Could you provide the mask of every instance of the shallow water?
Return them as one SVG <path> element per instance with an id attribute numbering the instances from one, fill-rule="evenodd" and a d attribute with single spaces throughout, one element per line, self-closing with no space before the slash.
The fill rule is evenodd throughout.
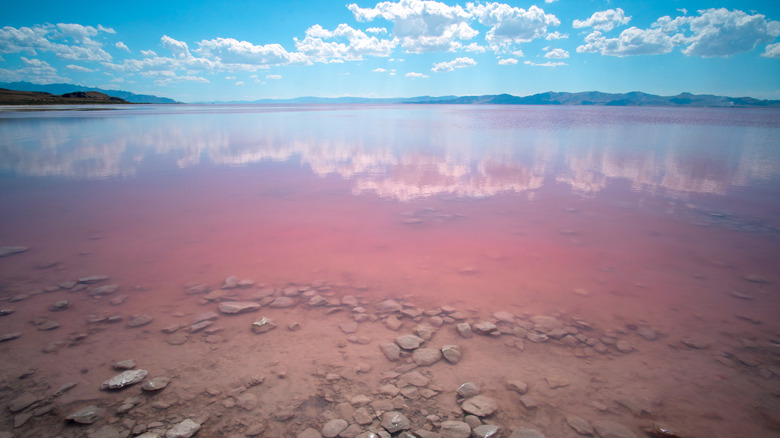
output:
<path id="1" fill-rule="evenodd" d="M 592 423 L 613 420 L 642 437 L 641 429 L 661 422 L 684 436 L 776 436 L 780 423 L 780 294 L 780 112 L 771 110 L 569 107 L 442 106 L 179 106 L 118 107 L 87 111 L 0 111 L 0 246 L 29 246 L 27 252 L 0 258 L 0 301 L 27 294 L 22 301 L 0 303 L 15 312 L 0 318 L 0 333 L 23 332 L 20 338 L 0 343 L 4 363 L 2 400 L 11 400 L 26 391 L 37 396 L 39 412 L 14 430 L 15 415 L 5 409 L 0 428 L 31 437 L 46 429 L 65 436 L 81 436 L 104 425 L 121 431 L 159 421 L 162 430 L 187 417 L 200 417 L 203 435 L 246 436 L 256 426 L 266 436 L 293 436 L 310 426 L 318 430 L 332 417 L 354 422 L 347 402 L 357 394 L 391 401 L 413 421 L 412 429 L 439 429 L 426 415 L 462 421 L 454 390 L 463 382 L 477 381 L 500 408 L 485 420 L 505 427 L 526 426 L 550 436 L 577 436 L 564 419 L 573 413 Z M 540 315 L 552 316 L 589 338 L 606 340 L 607 351 L 599 353 L 585 343 L 570 346 L 554 339 L 517 348 L 518 333 L 464 339 L 446 322 L 426 344 L 436 348 L 455 342 L 465 350 L 461 362 L 419 367 L 438 395 L 382 395 L 380 389 L 400 362 L 390 362 L 377 347 L 432 317 L 407 312 L 398 331 L 388 329 L 376 303 L 390 297 L 412 309 L 429 310 L 445 305 L 466 313 L 468 322 L 493 321 L 493 311 L 512 312 L 520 325 Z M 192 333 L 184 344 L 171 346 L 161 329 L 174 323 L 188 326 L 196 315 L 217 310 L 217 302 L 185 293 L 187 285 L 204 284 L 218 290 L 228 275 L 256 281 L 250 287 L 225 290 L 228 299 L 248 299 L 264 288 L 300 288 L 297 306 L 218 318 L 213 334 Z M 130 358 L 152 374 L 174 377 L 171 386 L 150 397 L 134 386 L 112 394 L 97 388 L 113 374 L 112 362 Z M 349 308 L 332 314 L 306 304 L 315 293 L 331 299 L 357 296 L 369 316 L 352 335 L 338 326 L 353 319 Z M 104 297 L 52 287 L 93 274 L 107 274 L 120 291 Z M 95 401 L 109 413 L 89 427 L 63 422 L 69 412 Z M 504 384 L 508 378 L 526 381 L 539 406 L 530 409 Z M 234 390 L 259 373 L 266 381 L 243 391 L 256 399 L 243 408 Z M 250 324 L 262 315 L 273 318 L 280 327 L 266 334 L 252 334 Z M 82 332 L 88 336 L 50 354 L 41 351 L 49 343 Z M 94 312 L 124 316 L 119 324 L 87 324 L 84 317 Z M 42 332 L 29 322 L 42 314 L 59 322 L 60 328 Z M 143 395 L 143 403 L 127 413 L 116 414 L 123 399 Z M 136 314 L 149 314 L 154 320 L 141 328 L 126 328 L 125 323 Z M 73 381 L 79 385 L 58 398 L 49 397 L 60 384 Z M 72 302 L 68 310 L 50 313 L 49 306 L 62 299 Z M 637 334 L 637 328 L 652 328 L 659 337 L 650 342 Z M 613 345 L 618 339 L 629 343 L 634 351 L 622 354 Z M 565 378 L 569 386 L 552 388 L 552 377 Z M 278 415 L 280 408 L 297 412 L 290 420 Z M 355 373 L 356 362 L 368 365 L 372 371 Z M 108 302 L 117 295 L 128 295 L 121 305 Z M 29 378 L 17 378 L 32 366 L 38 370 Z M 287 330 L 292 320 L 301 323 L 300 331 Z M 362 429 L 380 428 L 378 420 Z"/>

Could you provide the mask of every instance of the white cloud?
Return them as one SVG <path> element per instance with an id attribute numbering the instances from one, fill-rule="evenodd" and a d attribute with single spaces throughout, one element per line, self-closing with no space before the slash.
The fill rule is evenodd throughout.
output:
<path id="1" fill-rule="evenodd" d="M 294 39 L 297 50 L 311 61 L 315 62 L 356 61 L 362 60 L 364 56 L 371 56 L 388 57 L 397 45 L 396 39 L 380 39 L 375 36 L 369 36 L 361 30 L 357 30 L 346 24 L 341 24 L 333 31 L 325 29 L 319 25 L 315 25 L 306 30 L 306 37 L 302 40 Z M 324 41 L 335 39 L 347 42 L 333 41 Z"/>
<path id="2" fill-rule="evenodd" d="M 382 68 L 375 68 L 377 69 L 373 69 L 372 72 L 374 72 L 383 73 L 387 71 L 386 69 Z"/>
<path id="3" fill-rule="evenodd" d="M 0 80 L 7 82 L 26 81 L 34 83 L 43 84 L 63 82 L 68 82 L 70 79 L 59 76 L 55 68 L 54 68 L 46 62 L 38 59 L 31 59 L 21 56 L 21 60 L 24 65 L 22 68 L 13 70 L 0 68 Z"/>
<path id="4" fill-rule="evenodd" d="M 244 85 L 244 82 L 242 81 L 238 81 L 234 84 L 237 86 L 241 86 Z"/>
<path id="5" fill-rule="evenodd" d="M 129 47 L 124 43 L 120 41 L 120 42 L 115 43 L 115 47 L 121 50 L 124 50 L 128 52 L 129 54 L 130 50 Z"/>
<path id="6" fill-rule="evenodd" d="M 628 24 L 631 19 L 631 16 L 625 16 L 624 9 L 619 8 L 596 12 L 587 19 L 585 20 L 579 20 L 575 19 L 573 22 L 573 28 L 593 27 L 594 29 L 607 32 L 617 27 Z"/>
<path id="7" fill-rule="evenodd" d="M 61 59 L 76 61 L 111 61 L 111 55 L 101 48 L 101 43 L 90 39 L 102 31 L 106 32 L 110 30 L 101 26 L 97 28 L 75 24 L 60 23 L 55 26 L 50 24 L 16 28 L 7 25 L 0 30 L 0 53 L 24 53 L 30 56 L 35 56 L 40 52 L 50 52 Z"/>
<path id="8" fill-rule="evenodd" d="M 366 32 L 370 33 L 383 34 L 387 34 L 387 29 L 383 27 L 372 27 L 366 29 Z"/>
<path id="9" fill-rule="evenodd" d="M 471 58 L 467 57 L 460 57 L 448 62 L 443 62 L 435 64 L 431 71 L 436 72 L 446 72 L 453 71 L 459 68 L 464 68 L 474 66 L 477 64 L 475 60 Z"/>
<path id="10" fill-rule="evenodd" d="M 188 46 L 185 42 L 176 40 L 164 34 L 161 38 L 161 45 L 166 48 L 177 58 L 188 58 L 192 57 Z"/>
<path id="11" fill-rule="evenodd" d="M 153 57 L 157 56 L 156 52 L 155 52 L 152 50 L 141 50 L 142 55 L 146 56 L 147 57 Z"/>
<path id="12" fill-rule="evenodd" d="M 451 6 L 432 0 L 401 0 L 397 2 L 378 2 L 374 8 L 361 8 L 355 4 L 350 4 L 348 7 L 358 21 L 370 21 L 380 17 L 393 22 L 393 32 L 407 52 L 416 53 L 439 51 L 455 51 L 458 47 L 459 40 L 468 40 L 476 36 L 478 32 L 469 26 L 470 14 L 459 5 Z"/>
<path id="13" fill-rule="evenodd" d="M 776 58 L 780 58 L 780 43 L 774 43 L 776 44 L 771 44 L 767 46 L 766 45 L 765 51 L 760 55 L 764 57 Z"/>
<path id="14" fill-rule="evenodd" d="M 552 3 L 558 0 L 545 0 L 545 3 Z"/>
<path id="15" fill-rule="evenodd" d="M 93 72 L 96 70 L 91 69 L 81 66 L 70 64 L 72 65 L 66 65 L 66 68 L 70 70 L 81 72 Z"/>
<path id="16" fill-rule="evenodd" d="M 513 65 L 518 64 L 519 61 L 517 59 L 513 58 L 506 58 L 504 59 L 499 59 L 498 62 L 499 65 Z"/>
<path id="17" fill-rule="evenodd" d="M 405 77 L 412 78 L 427 78 L 430 77 L 426 75 L 421 73 L 414 72 L 410 72 L 405 75 Z"/>
<path id="18" fill-rule="evenodd" d="M 570 36 L 567 34 L 563 34 L 557 31 L 555 31 L 547 34 L 545 38 L 547 40 L 551 40 L 566 39 Z"/>
<path id="19" fill-rule="evenodd" d="M 606 38 L 597 30 L 585 37 L 585 43 L 577 48 L 578 53 L 600 53 L 604 55 L 619 56 L 659 54 L 669 53 L 676 47 L 682 47 L 682 53 L 688 56 L 715 57 L 725 57 L 752 50 L 761 44 L 771 43 L 780 33 L 780 21 L 767 21 L 765 16 L 757 13 L 750 14 L 737 10 L 731 11 L 724 8 L 701 10 L 698 16 L 679 16 L 673 19 L 668 16 L 661 17 L 647 29 L 630 28 L 625 30 L 616 38 Z"/>
<path id="20" fill-rule="evenodd" d="M 561 62 L 551 62 L 539 63 L 535 63 L 531 61 L 524 61 L 524 64 L 532 66 L 548 67 L 552 67 L 565 66 L 568 64 Z"/>
<path id="21" fill-rule="evenodd" d="M 282 79 L 282 76 L 277 74 L 271 74 L 266 76 L 267 79 L 271 79 L 275 80 Z"/>
<path id="22" fill-rule="evenodd" d="M 486 52 L 486 48 L 476 43 L 471 43 L 469 44 L 461 47 L 461 49 L 469 52 L 482 53 Z"/>
<path id="23" fill-rule="evenodd" d="M 241 41 L 231 38 L 217 38 L 209 40 L 203 40 L 198 43 L 198 49 L 192 50 L 198 55 L 208 60 L 224 65 L 247 69 L 252 67 L 293 64 L 308 64 L 305 54 L 286 51 L 280 44 L 255 45 L 246 41 Z M 182 54 L 186 48 L 186 43 L 181 50 Z M 183 55 L 175 55 L 179 58 Z"/>
<path id="24" fill-rule="evenodd" d="M 236 79 L 236 76 L 226 76 L 225 79 L 228 80 L 232 80 Z"/>
<path id="25" fill-rule="evenodd" d="M 512 44 L 528 42 L 538 38 L 545 38 L 548 26 L 559 26 L 560 22 L 555 15 L 545 13 L 543 9 L 533 5 L 527 10 L 495 2 L 493 3 L 479 4 L 469 3 L 466 8 L 482 24 L 491 27 L 486 36 L 486 40 L 494 51 L 505 49 Z"/>
<path id="26" fill-rule="evenodd" d="M 569 53 L 565 50 L 558 48 L 549 51 L 545 54 L 545 58 L 558 59 L 562 59 L 569 58 Z"/>

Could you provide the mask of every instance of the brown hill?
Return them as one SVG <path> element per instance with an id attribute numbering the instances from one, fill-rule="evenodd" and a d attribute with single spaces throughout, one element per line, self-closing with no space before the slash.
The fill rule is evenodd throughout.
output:
<path id="1" fill-rule="evenodd" d="M 50 93 L 42 92 L 17 91 L 0 88 L 0 105 L 57 105 L 80 104 L 127 104 L 131 103 L 123 99 L 92 91 L 67 93 L 62 95 L 54 95 Z"/>

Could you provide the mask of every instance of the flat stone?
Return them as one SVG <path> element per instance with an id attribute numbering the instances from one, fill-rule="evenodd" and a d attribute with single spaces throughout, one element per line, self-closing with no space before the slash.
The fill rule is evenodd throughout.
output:
<path id="1" fill-rule="evenodd" d="M 436 331 L 434 327 L 428 324 L 420 324 L 414 327 L 413 330 L 414 334 L 422 338 L 426 341 L 432 339 Z"/>
<path id="2" fill-rule="evenodd" d="M 458 396 L 462 398 L 469 398 L 473 397 L 477 395 L 481 392 L 479 385 L 473 382 L 469 382 L 461 384 L 457 391 Z"/>
<path id="3" fill-rule="evenodd" d="M 496 438 L 500 437 L 501 433 L 501 427 L 496 425 L 486 425 L 481 425 L 474 428 L 471 433 L 471 438 Z"/>
<path id="4" fill-rule="evenodd" d="M 388 299 L 377 304 L 376 306 L 377 312 L 382 313 L 390 313 L 399 312 L 403 307 L 396 301 L 392 299 Z"/>
<path id="5" fill-rule="evenodd" d="M 387 328 L 394 331 L 397 331 L 402 327 L 403 323 L 394 315 L 390 315 L 390 316 L 386 318 L 384 323 Z"/>
<path id="6" fill-rule="evenodd" d="M 399 376 L 398 381 L 399 385 L 403 387 L 409 385 L 420 387 L 427 386 L 430 381 L 427 377 L 423 376 L 420 372 L 416 371 L 411 371 L 406 373 Z"/>
<path id="7" fill-rule="evenodd" d="M 429 348 L 420 348 L 413 351 L 412 357 L 413 361 L 418 365 L 423 366 L 428 366 L 433 364 L 439 361 L 442 357 L 442 353 L 439 349 Z"/>
<path id="8" fill-rule="evenodd" d="M 312 307 L 319 307 L 324 306 L 328 304 L 328 301 L 323 297 L 319 295 L 313 295 L 309 300 L 307 304 Z"/>
<path id="9" fill-rule="evenodd" d="M 165 340 L 168 344 L 173 345 L 180 345 L 184 343 L 188 340 L 188 336 L 185 333 L 181 332 L 177 332 L 166 338 Z"/>
<path id="10" fill-rule="evenodd" d="M 495 412 L 498 408 L 496 401 L 488 396 L 478 395 L 467 399 L 461 404 L 461 409 L 471 414 L 481 417 L 488 416 Z"/>
<path id="11" fill-rule="evenodd" d="M 626 427 L 620 424 L 607 420 L 599 420 L 592 423 L 595 430 L 601 438 L 637 438 L 635 434 Z"/>
<path id="12" fill-rule="evenodd" d="M 259 310 L 261 307 L 261 305 L 255 302 L 251 301 L 225 301 L 218 304 L 218 309 L 221 313 L 228 314 L 239 314 L 251 312 Z"/>
<path id="13" fill-rule="evenodd" d="M 153 392 L 158 391 L 164 389 L 169 384 L 171 379 L 167 377 L 159 376 L 152 379 L 145 381 L 142 386 L 142 391 Z"/>
<path id="14" fill-rule="evenodd" d="M 48 320 L 38 326 L 38 330 L 43 331 L 47 331 L 54 330 L 60 327 L 59 323 L 56 323 L 58 322 L 52 320 Z"/>
<path id="15" fill-rule="evenodd" d="M 471 338 L 474 334 L 472 330 L 471 325 L 468 323 L 461 323 L 457 324 L 456 329 L 460 336 L 464 337 L 465 338 Z"/>
<path id="16" fill-rule="evenodd" d="M 487 321 L 483 321 L 472 325 L 472 329 L 476 334 L 481 335 L 488 335 L 497 330 L 498 328 L 494 323 Z"/>
<path id="17" fill-rule="evenodd" d="M 469 438 L 471 431 L 471 427 L 467 423 L 459 421 L 443 421 L 441 425 L 439 432 L 441 438 Z"/>
<path id="18" fill-rule="evenodd" d="M 543 333 L 547 333 L 553 330 L 557 329 L 561 329 L 565 326 L 561 321 L 554 317 L 539 315 L 530 318 L 530 321 L 534 324 L 533 329 L 539 332 Z"/>
<path id="19" fill-rule="evenodd" d="M 382 416 L 381 426 L 385 428 L 388 432 L 392 434 L 403 430 L 407 430 L 411 427 L 411 423 L 409 419 L 402 413 L 397 411 L 392 411 L 388 412 L 385 412 Z"/>
<path id="20" fill-rule="evenodd" d="M 511 391 L 521 394 L 525 394 L 528 390 L 528 386 L 525 382 L 518 380 L 509 380 L 506 384 L 506 388 Z"/>
<path id="21" fill-rule="evenodd" d="M 78 283 L 87 284 L 91 284 L 96 283 L 107 280 L 111 277 L 104 275 L 93 275 L 91 276 L 83 277 L 78 279 Z"/>
<path id="22" fill-rule="evenodd" d="M 555 375 L 553 376 L 549 376 L 545 378 L 547 382 L 549 387 L 552 389 L 569 386 L 570 382 L 566 379 L 560 376 Z"/>
<path id="23" fill-rule="evenodd" d="M 354 333 L 357 331 L 358 327 L 357 323 L 353 321 L 348 321 L 350 322 L 346 322 L 339 325 L 340 330 L 345 334 L 349 334 Z"/>
<path id="24" fill-rule="evenodd" d="M 545 342 L 549 339 L 547 335 L 542 333 L 533 332 L 529 332 L 526 334 L 526 338 L 530 341 L 536 343 L 540 343 Z"/>
<path id="25" fill-rule="evenodd" d="M 460 346 L 454 345 L 444 345 L 441 350 L 443 357 L 449 362 L 455 364 L 461 360 L 462 356 L 462 350 Z"/>
<path id="26" fill-rule="evenodd" d="M 23 410 L 38 401 L 38 397 L 28 392 L 24 392 L 9 402 L 8 405 L 10 412 L 15 413 Z"/>
<path id="27" fill-rule="evenodd" d="M 128 370 L 116 375 L 110 379 L 106 380 L 101 386 L 100 389 L 106 390 L 115 389 L 120 389 L 140 382 L 145 378 L 148 373 L 146 370 L 140 369 L 135 370 Z"/>
<path id="28" fill-rule="evenodd" d="M 493 317 L 497 320 L 504 323 L 510 324 L 514 324 L 516 319 L 515 315 L 511 314 L 511 313 L 503 311 L 493 312 Z"/>
<path id="29" fill-rule="evenodd" d="M 523 405 L 526 409 L 533 409 L 537 407 L 538 407 L 538 403 L 534 397 L 529 395 L 524 395 L 520 397 L 520 400 Z"/>
<path id="30" fill-rule="evenodd" d="M 619 351 L 623 353 L 630 353 L 634 351 L 635 350 L 627 341 L 621 340 L 617 341 L 615 345 L 618 350 Z"/>
<path id="31" fill-rule="evenodd" d="M 17 246 L 4 246 L 0 248 L 0 257 L 4 257 L 8 256 L 22 253 L 28 251 L 29 247 Z"/>
<path id="32" fill-rule="evenodd" d="M 321 434 L 324 438 L 335 438 L 348 427 L 348 421 L 338 418 L 337 419 L 333 419 L 327 422 L 323 427 Z"/>
<path id="33" fill-rule="evenodd" d="M 388 360 L 393 361 L 398 361 L 400 358 L 400 352 L 401 352 L 400 348 L 397 344 L 393 343 L 387 343 L 383 344 L 380 344 L 380 348 L 383 353 L 387 358 Z"/>
<path id="34" fill-rule="evenodd" d="M 290 297 L 282 296 L 274 299 L 269 305 L 270 307 L 275 308 L 287 308 L 294 307 L 297 303 L 297 301 Z"/>
<path id="35" fill-rule="evenodd" d="M 588 421 L 578 416 L 574 415 L 567 415 L 566 420 L 567 424 L 575 430 L 578 434 L 586 436 L 590 436 L 594 435 L 595 431 Z"/>
<path id="36" fill-rule="evenodd" d="M 355 410 L 353 417 L 356 423 L 362 425 L 372 424 L 373 418 L 367 409 L 362 407 Z"/>
<path id="37" fill-rule="evenodd" d="M 69 414 L 64 418 L 67 420 L 73 421 L 80 424 L 91 424 L 98 420 L 104 414 L 104 410 L 94 405 L 90 405 Z"/>
<path id="38" fill-rule="evenodd" d="M 657 339 L 657 335 L 656 332 L 648 328 L 644 327 L 641 327 L 637 329 L 637 334 L 643 338 L 648 341 L 653 341 Z"/>
<path id="39" fill-rule="evenodd" d="M 115 369 L 124 370 L 129 370 L 135 368 L 136 365 L 134 360 L 132 359 L 128 359 L 127 360 L 117 361 L 111 366 Z"/>
<path id="40" fill-rule="evenodd" d="M 121 287 L 117 284 L 109 284 L 94 288 L 87 293 L 93 297 L 100 297 L 113 294 Z"/>
<path id="41" fill-rule="evenodd" d="M 165 436 L 167 438 L 190 438 L 199 430 L 201 426 L 197 423 L 190 419 L 186 419 L 181 422 L 177 424 L 172 428 L 168 430 Z"/>
<path id="42" fill-rule="evenodd" d="M 223 289 L 231 289 L 235 288 L 239 286 L 240 280 L 238 277 L 234 276 L 230 276 L 225 279 L 225 280 L 222 286 Z"/>
<path id="43" fill-rule="evenodd" d="M 143 314 L 144 315 L 139 315 L 132 318 L 127 322 L 126 326 L 130 328 L 140 327 L 149 324 L 153 319 L 151 316 Z"/>
<path id="44" fill-rule="evenodd" d="M 413 350 L 418 348 L 424 341 L 423 339 L 415 335 L 404 335 L 396 338 L 395 341 L 402 349 L 409 350 Z"/>
<path id="45" fill-rule="evenodd" d="M 71 303 L 67 300 L 62 300 L 54 303 L 50 306 L 49 310 L 55 312 L 65 310 L 69 308 Z"/>
<path id="46" fill-rule="evenodd" d="M 8 333 L 0 334 L 0 342 L 3 342 L 19 338 L 22 334 L 22 332 L 10 332 L 12 333 Z"/>
<path id="47" fill-rule="evenodd" d="M 265 333 L 276 328 L 277 327 L 273 320 L 266 317 L 262 317 L 254 322 L 252 325 L 252 331 L 257 334 Z"/>
<path id="48" fill-rule="evenodd" d="M 0 316 L 5 316 L 14 313 L 14 309 L 5 308 L 1 308 L 3 309 L 0 309 Z"/>
<path id="49" fill-rule="evenodd" d="M 296 436 L 296 438 L 322 438 L 322 436 L 319 431 L 316 430 L 312 428 L 307 428 Z"/>
<path id="50" fill-rule="evenodd" d="M 29 419 L 33 417 L 33 413 L 23 413 L 14 416 L 14 426 L 13 426 L 15 429 L 20 427 L 24 425 Z"/>

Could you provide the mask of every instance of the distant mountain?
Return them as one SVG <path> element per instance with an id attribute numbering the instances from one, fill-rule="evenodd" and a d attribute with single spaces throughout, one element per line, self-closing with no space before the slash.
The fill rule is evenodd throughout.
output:
<path id="1" fill-rule="evenodd" d="M 214 103 L 273 104 L 338 104 L 342 103 L 353 104 L 393 104 L 397 103 L 412 104 L 480 104 L 505 105 L 589 105 L 612 106 L 651 106 L 674 107 L 780 107 L 780 100 L 761 100 L 748 97 L 729 97 L 710 95 L 696 95 L 686 92 L 675 96 L 661 96 L 640 92 L 618 93 L 608 93 L 591 91 L 574 93 L 564 92 L 546 92 L 523 97 L 507 94 L 472 96 L 442 96 L 438 97 L 422 96 L 407 98 L 373 98 L 343 97 L 337 98 L 303 97 L 291 99 L 265 99 L 248 102 L 210 102 Z"/>
<path id="2" fill-rule="evenodd" d="M 11 90 L 0 88 L 0 105 L 53 105 L 86 104 L 129 104 L 130 102 L 120 98 L 107 95 L 103 93 L 92 91 L 67 93 L 60 95 L 55 95 L 45 92 L 38 92 Z"/>
<path id="3" fill-rule="evenodd" d="M 0 83 L 0 88 L 4 88 L 10 90 L 38 92 L 44 92 L 56 95 L 62 95 L 67 93 L 82 92 L 98 92 L 110 96 L 119 98 L 131 103 L 164 104 L 180 103 L 172 99 L 150 95 L 144 95 L 118 90 L 107 90 L 96 88 L 85 87 L 71 84 L 35 84 L 27 82 L 13 82 L 11 83 Z"/>

